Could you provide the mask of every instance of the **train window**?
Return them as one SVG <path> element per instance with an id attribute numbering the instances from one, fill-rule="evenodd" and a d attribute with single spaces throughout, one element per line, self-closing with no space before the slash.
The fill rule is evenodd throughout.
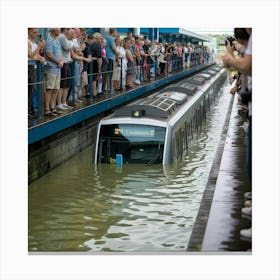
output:
<path id="1" fill-rule="evenodd" d="M 188 150 L 188 136 L 189 132 L 188 131 L 188 125 L 186 121 L 185 124 L 185 142 L 186 150 Z"/>
<path id="2" fill-rule="evenodd" d="M 102 125 L 100 131 L 98 153 L 98 163 L 114 163 L 117 154 L 123 154 L 123 163 L 161 163 L 163 158 L 163 152 L 165 137 L 165 128 L 154 126 L 130 124 L 115 124 L 111 125 Z"/>
<path id="3" fill-rule="evenodd" d="M 176 155 L 177 159 L 180 159 L 182 157 L 183 149 L 182 132 L 181 128 L 175 133 L 176 149 Z"/>

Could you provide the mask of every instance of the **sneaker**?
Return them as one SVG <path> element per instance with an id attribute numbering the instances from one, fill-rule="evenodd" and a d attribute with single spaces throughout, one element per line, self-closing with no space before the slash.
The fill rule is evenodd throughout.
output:
<path id="1" fill-rule="evenodd" d="M 246 200 L 244 203 L 244 207 L 252 207 L 252 200 Z"/>
<path id="2" fill-rule="evenodd" d="M 38 114 L 33 112 L 28 114 L 28 118 L 37 118 L 38 116 Z"/>
<path id="3" fill-rule="evenodd" d="M 250 229 L 243 229 L 240 231 L 240 235 L 241 239 L 245 240 L 246 241 L 251 241 L 252 239 L 252 228 L 248 228 Z"/>
<path id="4" fill-rule="evenodd" d="M 77 98 L 76 101 L 76 103 L 81 103 L 79 104 L 84 103 L 82 102 L 84 101 L 79 98 Z"/>
<path id="5" fill-rule="evenodd" d="M 62 104 L 59 105 L 58 106 L 57 104 L 56 109 L 63 111 L 67 111 L 67 107 L 66 109 Z"/>
<path id="6" fill-rule="evenodd" d="M 249 126 L 247 122 L 244 122 L 243 125 L 240 126 L 240 128 L 242 128 L 244 134 L 247 135 L 248 130 L 248 126 Z"/>
<path id="7" fill-rule="evenodd" d="M 136 80 L 135 80 L 134 84 L 139 85 L 141 84 L 140 80 L 138 79 Z"/>
<path id="8" fill-rule="evenodd" d="M 72 110 L 73 108 L 73 107 L 66 104 L 63 104 L 62 106 L 67 109 L 68 109 Z"/>
<path id="9" fill-rule="evenodd" d="M 245 207 L 241 209 L 242 214 L 248 216 L 252 216 L 252 207 Z"/>
<path id="10" fill-rule="evenodd" d="M 62 114 L 67 112 L 67 109 L 63 108 L 64 109 L 59 108 L 55 108 L 57 109 L 55 110 L 57 114 Z"/>
<path id="11" fill-rule="evenodd" d="M 244 193 L 244 198 L 248 200 L 252 200 L 252 192 L 248 192 Z"/>

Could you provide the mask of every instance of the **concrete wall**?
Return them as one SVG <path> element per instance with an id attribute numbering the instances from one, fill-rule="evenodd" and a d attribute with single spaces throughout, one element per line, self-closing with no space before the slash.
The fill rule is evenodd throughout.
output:
<path id="1" fill-rule="evenodd" d="M 66 161 L 89 146 L 92 145 L 95 139 L 95 134 L 97 122 L 96 117 L 95 119 L 86 123 L 83 123 L 78 126 L 73 127 L 55 135 L 47 138 L 29 147 L 28 166 L 28 182 L 29 184 Z"/>

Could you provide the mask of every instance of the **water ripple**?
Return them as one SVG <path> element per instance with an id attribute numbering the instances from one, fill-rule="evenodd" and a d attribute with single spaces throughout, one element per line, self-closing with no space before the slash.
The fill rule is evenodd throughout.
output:
<path id="1" fill-rule="evenodd" d="M 185 251 L 200 204 L 202 196 L 223 126 L 224 114 L 228 106 L 230 98 L 229 93 L 220 97 L 219 101 L 211 110 L 208 116 L 190 149 L 180 163 L 166 167 L 159 165 L 146 166 L 142 165 L 124 165 L 121 170 L 109 165 L 101 165 L 96 168 L 92 165 L 91 152 L 92 147 L 83 152 L 29 186 L 28 195 L 29 202 L 28 219 L 28 246 L 30 251 L 97 251 L 112 252 L 116 251 L 135 252 L 146 252 Z"/>

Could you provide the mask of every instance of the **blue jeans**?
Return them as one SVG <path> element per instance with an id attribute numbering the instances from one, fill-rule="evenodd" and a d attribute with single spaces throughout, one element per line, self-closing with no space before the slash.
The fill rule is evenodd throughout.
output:
<path id="1" fill-rule="evenodd" d="M 36 108 L 35 109 L 36 104 L 34 104 L 37 99 L 36 94 L 36 87 L 37 87 L 35 83 L 37 82 L 37 69 L 32 65 L 28 65 L 28 113 L 32 113 L 34 112 Z"/>

